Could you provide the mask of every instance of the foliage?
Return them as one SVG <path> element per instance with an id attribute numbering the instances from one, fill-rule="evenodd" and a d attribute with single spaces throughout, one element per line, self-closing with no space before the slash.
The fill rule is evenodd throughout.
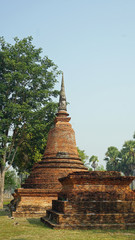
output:
<path id="1" fill-rule="evenodd" d="M 135 168 L 135 140 L 128 140 L 130 141 L 126 141 L 123 146 L 121 152 L 121 162 L 120 164 L 121 170 L 124 174 L 128 176 L 129 175 L 133 175 L 133 171 Z"/>
<path id="2" fill-rule="evenodd" d="M 28 37 L 21 40 L 17 38 L 14 39 L 15 43 L 12 45 L 6 42 L 2 36 L 0 39 L 0 87 L 1 91 L 0 96 L 0 206 L 2 206 L 3 197 L 4 177 L 7 162 L 9 166 L 13 165 L 20 172 L 27 170 L 29 172 L 34 162 L 41 158 L 41 154 L 46 143 L 47 134 L 49 129 L 52 124 L 53 118 L 56 112 L 57 104 L 53 101 L 58 95 L 58 91 L 54 90 L 55 83 L 57 82 L 57 78 L 60 72 L 57 70 L 57 66 L 46 56 L 41 58 L 42 48 L 36 49 L 32 42 L 32 37 Z"/>
<path id="3" fill-rule="evenodd" d="M 92 162 L 90 163 L 95 162 L 99 162 L 98 157 L 94 155 L 92 155 L 89 160 L 89 162 Z"/>
<path id="4" fill-rule="evenodd" d="M 108 149 L 105 155 L 106 155 L 105 159 L 103 160 L 107 161 L 106 167 L 108 171 L 119 171 L 123 172 L 126 176 L 133 175 L 133 172 L 135 168 L 135 140 L 129 140 L 124 143 L 122 148 L 120 151 L 115 147 L 112 146 L 108 148 Z"/>
<path id="5" fill-rule="evenodd" d="M 5 190 L 9 190 L 17 188 L 21 185 L 20 184 L 19 178 L 16 174 L 14 170 L 10 171 L 8 171 L 10 170 L 6 171 L 5 176 L 5 181 L 4 188 Z"/>
<path id="6" fill-rule="evenodd" d="M 98 166 L 98 161 L 99 163 L 98 157 L 94 155 L 92 155 L 89 160 L 89 163 L 91 163 L 91 166 L 94 170 L 95 171 Z"/>
<path id="7" fill-rule="evenodd" d="M 96 171 L 105 171 L 105 169 L 103 165 L 99 165 L 96 167 Z"/>
<path id="8" fill-rule="evenodd" d="M 120 153 L 118 149 L 116 147 L 112 146 L 108 148 L 106 154 L 105 152 L 105 156 L 106 156 L 104 160 L 107 162 L 106 167 L 107 171 L 119 171 L 120 169 L 119 163 L 120 159 Z"/>
<path id="9" fill-rule="evenodd" d="M 78 146 L 77 148 L 79 156 L 81 159 L 83 163 L 87 164 L 86 161 L 88 160 L 88 156 L 86 155 L 85 150 L 80 150 L 80 148 Z"/>
<path id="10" fill-rule="evenodd" d="M 46 145 L 48 132 L 50 128 L 53 123 L 54 117 L 55 116 L 54 113 L 56 112 L 57 106 L 57 104 L 54 109 L 53 106 L 49 106 L 47 111 L 47 109 L 43 108 L 39 113 L 40 116 L 39 121 L 36 116 L 36 121 L 32 122 L 29 130 L 25 135 L 24 141 L 22 143 L 19 147 L 14 160 L 13 165 L 15 167 L 17 166 L 19 173 L 25 171 L 30 172 L 31 169 L 34 163 L 40 161 L 44 152 L 45 146 Z M 20 159 L 23 161 L 18 161 Z M 46 116 L 45 114 L 46 112 Z"/>
<path id="11" fill-rule="evenodd" d="M 21 40 L 14 38 L 16 44 L 12 45 L 5 42 L 4 38 L 0 38 L 0 88 L 1 90 L 0 101 L 0 159 L 1 165 L 5 165 L 5 159 L 10 164 L 14 160 L 17 150 L 18 152 L 18 159 L 16 156 L 16 165 L 19 157 L 19 164 L 21 164 L 19 152 L 21 152 L 21 145 L 25 142 L 22 148 L 26 147 L 27 142 L 36 148 L 38 148 L 37 143 L 37 136 L 39 133 L 38 144 L 39 145 L 45 144 L 45 140 L 41 140 L 44 133 L 45 134 L 45 138 L 52 122 L 53 117 L 57 107 L 57 104 L 52 101 L 52 97 L 57 97 L 58 91 L 54 90 L 54 86 L 57 80 L 58 73 L 57 66 L 47 57 L 41 58 L 42 48 L 36 49 L 32 44 L 32 36 Z M 37 156 L 33 156 L 33 161 L 37 160 Z M 33 154 L 37 153 L 36 149 Z"/>
<path id="12" fill-rule="evenodd" d="M 94 167 L 94 170 L 101 171 L 105 171 L 104 167 L 103 165 L 99 165 L 98 167 L 97 162 L 99 162 L 98 157 L 93 155 L 93 157 L 92 155 L 90 159 L 87 155 L 86 155 L 84 150 L 79 150 L 81 149 L 77 148 L 78 150 L 79 156 L 83 162 L 86 167 L 87 167 L 89 171 L 92 171 Z M 89 163 L 91 163 L 91 167 L 89 166 L 87 160 L 88 162 L 88 157 L 89 159 Z"/>

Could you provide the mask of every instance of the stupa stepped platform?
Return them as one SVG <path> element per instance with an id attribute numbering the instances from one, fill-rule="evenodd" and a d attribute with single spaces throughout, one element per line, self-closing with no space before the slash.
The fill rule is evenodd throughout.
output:
<path id="1" fill-rule="evenodd" d="M 67 158 L 67 155 L 64 160 L 64 158 L 58 158 L 58 157 L 53 159 L 47 158 L 45 163 L 45 158 L 43 158 L 43 163 L 42 161 L 37 164 L 34 166 L 30 175 L 20 189 L 16 189 L 14 195 L 13 193 L 14 199 L 11 208 L 13 218 L 14 217 L 40 217 L 45 215 L 47 209 L 51 208 L 52 206 L 52 200 L 54 200 L 58 198 L 58 194 L 61 190 L 62 186 L 58 179 L 66 176 L 70 173 L 76 171 L 88 171 L 86 167 L 83 164 L 79 157 L 73 158 Z"/>
<path id="2" fill-rule="evenodd" d="M 109 172 L 77 172 L 69 174 L 66 178 L 59 179 L 63 187 L 61 191 L 58 195 L 58 200 L 52 200 L 52 209 L 46 211 L 46 217 L 41 218 L 42 222 L 53 228 L 60 229 L 99 229 L 135 229 L 135 192 L 129 189 L 129 185 L 135 177 L 126 177 L 122 176 L 117 172 Z"/>
<path id="3" fill-rule="evenodd" d="M 59 192 L 61 189 L 61 184 L 58 180 L 58 178 L 63 177 L 64 177 L 70 173 L 76 171 L 83 171 L 88 169 L 84 166 L 82 161 L 79 158 L 73 159 L 65 157 L 67 158 L 63 159 L 65 158 L 61 159 L 57 158 L 51 159 L 50 158 L 45 160 L 44 159 L 35 166 L 32 171 L 30 175 L 23 185 L 22 186 L 23 188 L 44 189 L 46 188 L 49 189 L 55 188 L 55 191 Z"/>

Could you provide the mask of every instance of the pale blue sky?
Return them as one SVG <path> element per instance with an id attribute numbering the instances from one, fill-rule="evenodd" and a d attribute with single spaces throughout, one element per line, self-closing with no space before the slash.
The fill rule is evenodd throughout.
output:
<path id="1" fill-rule="evenodd" d="M 6 41 L 12 43 L 15 36 L 21 39 L 30 35 L 34 37 L 33 44 L 37 47 L 43 48 L 43 55 L 48 55 L 49 58 L 53 60 L 64 73 L 67 100 L 70 104 L 68 111 L 71 117 L 71 122 L 76 134 L 77 146 L 85 150 L 87 155 L 97 155 L 102 165 L 106 150 L 110 146 L 115 146 L 120 149 L 125 141 L 131 139 L 135 130 L 135 109 L 134 105 L 135 95 L 135 0 L 22 0 L 0 0 L 0 36 L 4 36 Z M 60 88 L 60 81 L 57 87 Z"/>

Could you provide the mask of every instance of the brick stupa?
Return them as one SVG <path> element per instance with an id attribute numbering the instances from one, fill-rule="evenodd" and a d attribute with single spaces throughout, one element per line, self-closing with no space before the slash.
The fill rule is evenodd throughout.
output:
<path id="1" fill-rule="evenodd" d="M 30 175 L 21 189 L 16 189 L 13 195 L 14 199 L 11 204 L 12 216 L 17 217 L 35 217 L 44 216 L 46 212 L 46 209 L 51 208 L 52 204 L 52 200 L 57 199 L 58 194 L 61 190 L 62 186 L 58 179 L 66 176 L 70 173 L 78 171 L 87 171 L 87 168 L 83 164 L 81 160 L 78 155 L 75 138 L 75 134 L 70 123 L 69 124 L 70 118 L 67 110 L 63 75 L 62 80 L 60 95 L 59 105 L 58 112 L 54 121 L 54 127 L 50 129 L 48 136 L 46 149 L 41 161 L 35 164 Z"/>

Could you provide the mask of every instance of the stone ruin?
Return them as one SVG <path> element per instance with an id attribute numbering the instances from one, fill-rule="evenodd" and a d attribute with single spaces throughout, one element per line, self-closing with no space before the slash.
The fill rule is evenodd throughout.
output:
<path id="1" fill-rule="evenodd" d="M 52 204 L 52 200 L 57 199 L 57 198 L 62 186 L 58 179 L 66 176 L 70 173 L 78 171 L 88 171 L 79 157 L 76 145 L 75 136 L 74 130 L 69 122 L 70 118 L 66 108 L 66 101 L 64 85 L 64 80 L 62 76 L 62 80 L 60 96 L 58 112 L 54 121 L 54 127 L 50 129 L 48 136 L 45 152 L 41 161 L 34 165 L 30 175 L 22 186 L 22 188 L 16 189 L 13 195 L 14 199 L 12 201 L 10 205 L 11 212 L 13 217 L 37 217 L 44 216 L 46 212 L 46 209 L 51 208 Z"/>
<path id="2" fill-rule="evenodd" d="M 46 217 L 41 218 L 42 222 L 53 228 L 60 229 L 135 229 L 135 191 L 133 191 L 129 188 L 129 184 L 135 179 L 135 177 L 129 177 L 121 176 L 120 172 L 110 171 L 111 172 L 106 171 L 102 172 L 98 171 L 92 172 L 75 172 L 70 174 L 66 177 L 59 179 L 62 185 L 62 189 L 58 195 L 58 200 L 52 200 L 52 210 L 47 210 Z"/>

